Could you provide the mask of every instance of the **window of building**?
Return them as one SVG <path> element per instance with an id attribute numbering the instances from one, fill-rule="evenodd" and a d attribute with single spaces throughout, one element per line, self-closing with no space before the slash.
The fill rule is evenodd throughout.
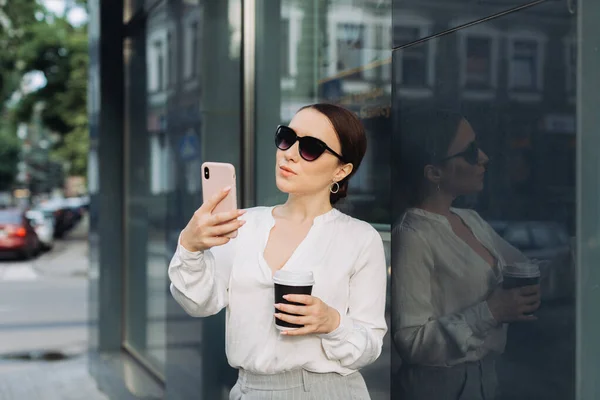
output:
<path id="1" fill-rule="evenodd" d="M 197 16 L 194 15 L 187 18 L 184 30 L 185 39 L 183 43 L 184 73 L 184 80 L 189 81 L 198 77 L 199 75 L 199 59 L 200 55 L 199 51 L 200 31 L 200 24 Z"/>
<path id="2" fill-rule="evenodd" d="M 465 80 L 466 86 L 470 88 L 491 88 L 492 84 L 492 39 L 487 37 L 469 37 L 466 39 Z"/>
<path id="3" fill-rule="evenodd" d="M 198 21 L 193 21 L 190 28 L 191 46 L 190 50 L 191 58 L 191 67 L 190 76 L 194 78 L 198 76 L 199 49 L 198 45 L 199 35 L 199 25 Z"/>
<path id="4" fill-rule="evenodd" d="M 537 100 L 541 99 L 541 93 L 543 89 L 543 62 L 545 47 L 545 39 L 543 35 L 533 32 L 516 31 L 512 30 L 508 37 L 508 89 L 511 97 L 520 100 Z"/>
<path id="5" fill-rule="evenodd" d="M 167 86 L 172 87 L 176 82 L 176 77 L 174 47 L 173 36 L 171 32 L 167 32 L 167 60 L 168 64 L 167 73 Z"/>
<path id="6" fill-rule="evenodd" d="M 281 30 L 280 35 L 281 39 L 280 44 L 280 52 L 281 74 L 282 77 L 287 77 L 291 76 L 291 72 L 290 68 L 291 64 L 291 54 L 290 31 L 290 19 L 281 19 Z"/>
<path id="7" fill-rule="evenodd" d="M 512 58 L 510 59 L 511 67 L 511 87 L 515 89 L 530 90 L 537 90 L 538 70 L 539 61 L 537 57 L 538 43 L 530 40 L 520 40 L 512 42 Z"/>
<path id="8" fill-rule="evenodd" d="M 364 62 L 365 38 L 365 26 L 362 24 L 346 23 L 339 23 L 336 28 L 336 68 L 337 72 L 343 72 L 361 67 Z"/>
<path id="9" fill-rule="evenodd" d="M 163 44 L 159 41 L 155 41 L 154 44 L 155 53 L 156 61 L 156 90 L 161 92 L 164 88 L 164 76 L 165 78 L 164 69 L 164 65 Z"/>
<path id="10" fill-rule="evenodd" d="M 564 48 L 565 54 L 565 62 L 566 84 L 566 91 L 570 101 L 573 102 L 575 97 L 577 80 L 576 78 L 577 70 L 577 43 L 575 39 L 571 38 L 565 40 L 565 44 Z"/>
<path id="11" fill-rule="evenodd" d="M 394 81 L 397 86 L 396 90 L 402 98 L 422 97 L 430 97 L 433 93 L 433 88 L 435 81 L 435 55 L 437 41 L 433 39 L 427 41 L 421 45 L 403 47 L 394 52 Z M 399 46 L 404 46 L 430 35 L 432 22 L 423 16 L 406 13 L 394 19 L 392 33 L 393 42 Z"/>
<path id="12" fill-rule="evenodd" d="M 487 26 L 479 25 L 458 31 L 458 49 L 460 69 L 459 72 L 460 86 L 462 89 L 461 97 L 475 100 L 489 100 L 495 98 L 498 81 L 499 57 L 499 46 L 500 32 L 488 24 Z M 454 21 L 457 23 L 464 23 L 461 21 Z"/>
<path id="13" fill-rule="evenodd" d="M 392 62 L 391 58 L 392 38 L 390 25 L 377 25 L 376 30 L 375 42 L 378 46 L 377 51 L 377 58 L 381 64 L 381 80 L 388 83 L 391 79 Z"/>
<path id="14" fill-rule="evenodd" d="M 429 86 L 428 82 L 429 56 L 427 46 L 411 46 L 404 49 L 399 50 L 400 54 L 400 60 L 396 66 L 397 77 L 403 86 L 414 87 L 425 87 Z M 409 42 L 415 41 L 422 37 L 421 29 L 418 27 L 408 27 L 398 26 L 394 28 L 394 35 L 397 40 Z"/>

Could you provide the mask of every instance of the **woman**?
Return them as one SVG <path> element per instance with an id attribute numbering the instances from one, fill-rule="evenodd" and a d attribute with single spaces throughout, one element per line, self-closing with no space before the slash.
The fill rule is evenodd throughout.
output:
<path id="1" fill-rule="evenodd" d="M 359 369 L 373 362 L 379 357 L 387 328 L 384 316 L 386 280 L 386 266 L 382 240 L 377 231 L 368 224 L 343 214 L 331 206 L 346 195 L 349 179 L 357 171 L 366 150 L 366 136 L 360 120 L 351 112 L 335 105 L 315 104 L 301 109 L 288 126 L 278 126 L 275 139 L 277 147 L 275 175 L 277 187 L 289 196 L 283 205 L 216 214 L 210 212 L 226 195 L 227 189 L 198 209 L 180 236 L 179 245 L 169 267 L 172 296 L 190 315 L 200 317 L 213 315 L 226 308 L 226 351 L 229 364 L 239 370 L 239 379 L 230 394 L 230 399 L 370 399 Z M 286 299 L 302 306 L 279 304 L 274 305 L 280 311 L 299 315 L 293 316 L 278 312 L 273 315 L 274 297 L 273 274 L 282 268 L 293 271 L 311 270 L 315 278 L 312 296 L 293 295 Z M 295 330 L 281 331 L 275 327 L 275 318 L 304 326 Z M 237 238 L 229 240 L 225 235 L 237 230 Z"/>
<path id="2" fill-rule="evenodd" d="M 518 321 L 531 321 L 536 318 L 532 314 L 540 305 L 539 285 L 507 290 L 500 288 L 503 265 L 527 260 L 520 252 L 502 239 L 475 211 L 453 208 L 452 203 L 459 196 L 473 194 L 482 190 L 488 157 L 477 145 L 476 136 L 468 121 L 456 114 L 437 110 L 413 112 L 403 117 L 400 126 L 402 151 L 395 181 L 404 189 L 395 197 L 403 199 L 407 208 L 394 228 L 392 242 L 392 325 L 393 339 L 402 359 L 399 378 L 397 398 L 415 400 L 494 399 L 497 388 L 494 355 L 502 353 L 506 342 L 506 323 Z"/>

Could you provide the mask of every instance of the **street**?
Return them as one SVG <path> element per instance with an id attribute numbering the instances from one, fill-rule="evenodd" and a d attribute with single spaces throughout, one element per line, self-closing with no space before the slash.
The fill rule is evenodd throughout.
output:
<path id="1" fill-rule="evenodd" d="M 85 217 L 79 225 L 63 239 L 55 242 L 54 249 L 30 261 L 0 260 L 0 400 L 21 399 L 35 399 L 50 400 L 81 399 L 83 395 L 90 400 L 107 400 L 98 390 L 87 371 L 86 358 L 88 332 L 87 251 L 87 221 Z"/>

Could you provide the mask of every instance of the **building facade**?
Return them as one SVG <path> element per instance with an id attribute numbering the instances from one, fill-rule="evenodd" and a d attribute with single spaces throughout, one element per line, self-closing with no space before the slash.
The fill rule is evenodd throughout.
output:
<path id="1" fill-rule="evenodd" d="M 492 158 L 484 191 L 475 198 L 458 199 L 457 204 L 477 209 L 507 240 L 532 257 L 544 259 L 577 243 L 574 261 L 548 274 L 544 295 L 548 304 L 538 325 L 511 327 L 506 355 L 499 364 L 499 376 L 505 390 L 501 398 L 592 399 L 600 390 L 588 380 L 600 369 L 600 346 L 594 338 L 599 329 L 588 318 L 600 278 L 592 266 L 600 259 L 597 251 L 598 222 L 587 217 L 599 214 L 595 157 L 589 150 L 598 143 L 600 124 L 591 106 L 599 97 L 597 69 L 600 59 L 591 49 L 599 43 L 592 17 L 600 13 L 593 1 L 541 0 L 536 1 L 430 0 L 129 0 L 108 2 L 90 1 L 90 58 L 89 101 L 91 143 L 88 182 L 92 202 L 90 209 L 90 311 L 95 322 L 90 328 L 90 369 L 102 388 L 118 399 L 130 396 L 178 399 L 224 399 L 238 376 L 224 357 L 224 312 L 204 319 L 190 318 L 170 296 L 167 268 L 180 232 L 202 202 L 200 164 L 205 161 L 231 162 L 237 170 L 239 202 L 243 207 L 278 204 L 285 200 L 274 182 L 275 149 L 273 141 L 275 126 L 288 122 L 302 105 L 324 101 L 344 105 L 358 114 L 367 130 L 369 145 L 364 161 L 339 209 L 374 225 L 382 236 L 390 264 L 390 228 L 396 218 L 393 163 L 395 138 L 402 137 L 395 121 L 412 108 L 446 108 L 459 112 L 471 122 L 481 146 Z M 400 360 L 387 333 L 381 358 L 362 371 L 373 399 L 389 399 Z M 548 348 L 554 349 L 554 362 L 548 359 Z"/>

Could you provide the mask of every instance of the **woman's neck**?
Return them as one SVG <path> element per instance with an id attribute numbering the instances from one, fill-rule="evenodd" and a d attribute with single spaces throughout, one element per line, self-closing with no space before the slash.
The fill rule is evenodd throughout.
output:
<path id="1" fill-rule="evenodd" d="M 446 216 L 450 215 L 451 206 L 454 200 L 453 196 L 443 193 L 436 193 L 436 194 L 429 196 L 422 201 L 417 207 L 422 209 L 426 211 Z"/>
<path id="2" fill-rule="evenodd" d="M 278 217 L 282 217 L 300 223 L 308 221 L 312 221 L 318 216 L 326 213 L 332 210 L 332 206 L 330 202 L 328 192 L 326 196 L 318 196 L 313 194 L 309 195 L 304 195 L 290 194 L 287 200 L 283 205 L 279 207 L 276 213 Z"/>

